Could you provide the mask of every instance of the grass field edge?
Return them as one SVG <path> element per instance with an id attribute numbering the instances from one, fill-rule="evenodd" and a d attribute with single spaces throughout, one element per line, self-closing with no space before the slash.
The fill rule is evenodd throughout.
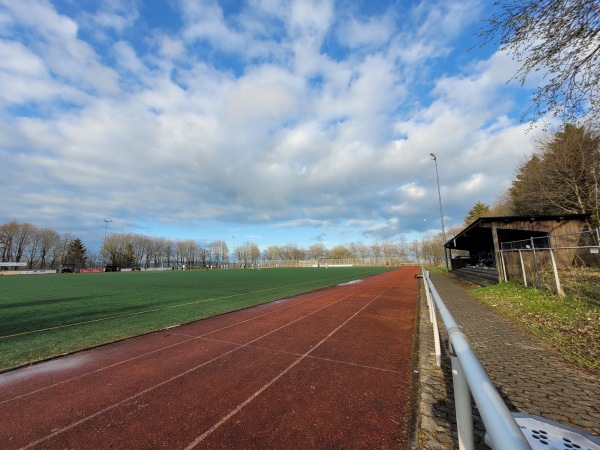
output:
<path id="1" fill-rule="evenodd" d="M 273 299 L 247 306 L 222 312 L 209 316 L 172 325 L 151 330 L 125 337 L 116 339 L 71 351 L 61 353 L 50 356 L 29 361 L 12 367 L 4 368 L 0 368 L 0 375 L 41 364 L 61 358 L 113 344 L 164 331 L 208 319 L 246 310 L 259 306 L 279 301 L 291 299 L 299 296 L 324 290 L 333 288 L 343 283 L 337 283 L 330 285 L 308 290 L 288 297 L 284 297 Z M 388 270 L 361 277 L 361 279 L 368 278 L 402 269 L 400 267 Z"/>

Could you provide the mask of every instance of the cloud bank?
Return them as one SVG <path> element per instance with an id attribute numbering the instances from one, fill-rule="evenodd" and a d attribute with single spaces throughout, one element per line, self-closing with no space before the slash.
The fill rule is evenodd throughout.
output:
<path id="1" fill-rule="evenodd" d="M 259 0 L 236 2 L 183 0 L 161 4 L 113 0 L 95 5 L 43 0 L 0 1 L 0 176 L 4 203 L 0 221 L 26 221 L 79 235 L 92 247 L 103 237 L 105 218 L 112 218 L 111 230 L 194 239 L 230 239 L 233 233 L 241 244 L 249 235 L 263 248 L 270 244 L 323 242 L 330 246 L 358 240 L 392 240 L 424 231 L 425 217 L 431 233 L 439 222 L 435 168 L 428 154 L 437 153 L 447 225 L 459 224 L 476 201 L 491 203 L 508 184 L 516 164 L 531 151 L 530 138 L 518 120 L 526 89 L 505 84 L 516 69 L 511 58 L 492 50 L 467 52 L 474 43 L 472 34 L 484 12 L 484 1 L 359 2 Z"/>

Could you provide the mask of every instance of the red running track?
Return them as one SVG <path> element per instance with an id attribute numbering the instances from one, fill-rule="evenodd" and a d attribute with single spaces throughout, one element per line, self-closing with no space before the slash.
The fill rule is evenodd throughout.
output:
<path id="1" fill-rule="evenodd" d="M 357 449 L 408 448 L 408 430 L 411 413 L 413 358 L 418 291 L 417 268 L 403 268 L 364 279 L 357 283 L 342 285 L 212 318 L 78 353 L 0 375 L 0 448 L 89 449 L 113 448 L 126 449 L 282 449 L 286 448 Z"/>

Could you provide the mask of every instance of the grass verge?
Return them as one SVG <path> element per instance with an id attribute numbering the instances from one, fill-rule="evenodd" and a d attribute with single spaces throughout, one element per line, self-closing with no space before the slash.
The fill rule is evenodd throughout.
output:
<path id="1" fill-rule="evenodd" d="M 571 296 L 561 298 L 545 291 L 523 287 L 509 282 L 487 287 L 470 290 L 470 294 L 491 306 L 527 330 L 538 336 L 557 349 L 569 359 L 600 376 L 600 310 L 594 302 Z"/>

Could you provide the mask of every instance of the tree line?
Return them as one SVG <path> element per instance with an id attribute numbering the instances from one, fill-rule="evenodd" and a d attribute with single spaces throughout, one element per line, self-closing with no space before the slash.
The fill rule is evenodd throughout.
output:
<path id="1" fill-rule="evenodd" d="M 470 210 L 465 218 L 466 226 L 482 216 L 530 215 L 590 214 L 587 225 L 590 230 L 600 227 L 600 132 L 589 125 L 576 126 L 571 124 L 565 124 L 557 132 L 545 132 L 534 138 L 534 153 L 528 158 L 517 165 L 515 176 L 510 186 L 500 195 L 493 207 L 478 201 Z"/>
<path id="2" fill-rule="evenodd" d="M 196 268 L 233 266 L 254 267 L 261 265 L 275 265 L 279 262 L 294 263 L 308 260 L 316 263 L 334 260 L 359 261 L 378 264 L 391 263 L 440 263 L 444 259 L 441 232 L 430 239 L 415 240 L 409 243 L 402 235 L 398 241 L 365 243 L 355 242 L 328 248 L 320 242 L 305 248 L 293 243 L 282 245 L 271 245 L 261 250 L 255 242 L 245 242 L 231 249 L 224 240 L 211 241 L 176 240 L 131 233 L 114 233 L 106 237 L 97 255 L 87 251 L 85 244 L 71 233 L 61 234 L 50 228 L 12 221 L 0 225 L 0 244 L 1 262 L 25 262 L 28 269 L 49 269 L 98 267 L 112 265 L 127 268 L 179 267 Z"/>
<path id="3" fill-rule="evenodd" d="M 25 262 L 28 269 L 59 269 L 66 264 L 80 267 L 84 266 L 88 257 L 86 248 L 82 241 L 70 233 L 60 234 L 52 228 L 42 227 L 29 223 L 20 223 L 14 220 L 0 225 L 0 267 L 2 262 Z"/>
<path id="4" fill-rule="evenodd" d="M 157 267 L 177 267 L 196 268 L 232 266 L 249 267 L 256 267 L 262 264 L 271 266 L 278 262 L 295 263 L 308 260 L 317 263 L 321 261 L 341 260 L 386 263 L 427 262 L 438 263 L 444 260 L 441 233 L 436 237 L 438 242 L 434 246 L 433 241 L 417 240 L 408 243 L 404 237 L 395 242 L 377 242 L 366 244 L 361 242 L 335 246 L 329 250 L 323 243 L 317 243 L 305 248 L 293 243 L 282 245 L 271 245 L 262 250 L 253 242 L 246 242 L 230 249 L 225 241 L 219 240 L 211 242 L 188 240 L 175 241 L 163 238 L 129 233 L 114 233 L 106 238 L 100 253 L 104 260 L 113 265 L 144 268 Z"/>

